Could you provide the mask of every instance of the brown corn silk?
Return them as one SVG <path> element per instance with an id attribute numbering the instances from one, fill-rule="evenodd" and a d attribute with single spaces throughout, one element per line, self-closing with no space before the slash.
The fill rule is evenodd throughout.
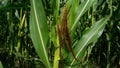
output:
<path id="1" fill-rule="evenodd" d="M 75 59 L 76 60 L 78 59 L 76 58 L 72 47 L 72 44 L 69 31 L 68 18 L 68 13 L 69 13 L 67 9 L 66 5 L 64 5 L 60 18 L 58 26 L 58 30 L 59 40 L 60 46 L 60 50 L 63 48 L 67 51 L 70 51 Z M 61 59 L 63 59 L 61 50 L 60 52 L 61 52 L 60 55 L 61 53 L 60 57 L 61 55 Z"/>

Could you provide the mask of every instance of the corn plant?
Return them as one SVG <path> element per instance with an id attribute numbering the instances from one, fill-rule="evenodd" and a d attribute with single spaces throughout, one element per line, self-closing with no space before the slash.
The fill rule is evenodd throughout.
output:
<path id="1" fill-rule="evenodd" d="M 83 14 L 95 3 L 97 2 L 94 0 L 86 0 L 82 2 L 83 1 L 75 0 L 69 0 L 65 3 L 66 7 L 66 8 L 63 7 L 62 11 L 59 18 L 59 11 L 60 11 L 59 7 L 60 1 L 58 0 L 56 0 L 55 5 L 56 5 L 53 14 L 53 18 L 56 20 L 52 23 L 54 23 L 54 25 L 49 27 L 50 31 L 53 28 L 57 28 L 52 31 L 55 32 L 56 30 L 56 33 L 52 33 L 56 35 L 53 39 L 52 36 L 50 36 L 52 32 L 49 33 L 47 22 L 47 17 L 50 18 L 49 15 L 47 16 L 45 11 L 45 7 L 43 6 L 43 2 L 40 0 L 31 0 L 31 4 L 30 21 L 30 32 L 34 47 L 35 47 L 36 51 L 39 56 L 41 60 L 47 68 L 51 68 L 53 66 L 55 68 L 61 67 L 74 68 L 78 67 L 79 64 L 82 60 L 84 56 L 88 46 L 92 45 L 93 46 L 96 42 L 97 40 L 101 35 L 110 16 L 106 16 L 97 21 L 93 21 L 91 27 L 90 27 L 87 29 L 85 29 L 83 34 L 80 39 L 75 41 L 76 43 L 72 49 L 73 49 L 75 56 L 76 57 L 73 57 L 71 55 L 71 51 L 67 52 L 60 52 L 63 50 L 62 46 L 68 46 L 66 47 L 70 48 L 70 43 L 75 44 L 71 42 L 70 41 L 66 43 L 68 43 L 68 45 L 66 44 L 64 45 L 65 42 L 61 42 L 67 40 L 61 37 L 63 37 L 68 36 L 63 34 L 67 32 L 69 32 L 66 34 L 70 35 L 72 41 L 75 31 L 75 29 L 79 26 L 77 26 L 80 19 Z M 52 42 L 57 45 L 54 45 L 55 49 L 54 62 L 54 64 L 50 63 L 49 58 L 49 54 L 48 56 L 49 50 L 48 40 L 51 41 L 50 38 L 53 40 L 54 39 Z M 67 62 L 68 66 L 64 63 L 63 59 Z M 68 31 L 66 31 L 65 27 L 70 30 Z M 79 59 L 79 61 L 76 61 L 75 58 Z M 64 25 L 67 21 L 67 26 Z M 61 58 L 61 54 L 63 58 L 62 60 Z M 66 39 L 69 40 L 70 38 Z M 64 50 L 66 49 L 65 47 Z M 68 54 L 63 54 L 66 53 Z M 53 2 L 52 0 L 51 2 Z M 68 13 L 67 11 L 68 9 Z M 68 14 L 69 12 L 69 16 Z M 56 29 L 58 28 L 58 30 Z M 67 55 L 67 59 L 66 57 Z M 82 4 L 79 4 L 80 3 Z M 66 10 L 63 10 L 64 9 Z M 62 25 L 59 25 L 60 24 Z"/>
<path id="2" fill-rule="evenodd" d="M 120 16 L 120 0 L 0 0 L 0 59 L 1 63 L 0 64 L 0 68 L 53 68 L 119 68 L 120 64 L 120 41 Z"/>

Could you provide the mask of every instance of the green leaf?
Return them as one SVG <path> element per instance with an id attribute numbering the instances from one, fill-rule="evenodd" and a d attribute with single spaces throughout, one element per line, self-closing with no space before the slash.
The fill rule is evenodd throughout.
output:
<path id="1" fill-rule="evenodd" d="M 0 68 L 3 68 L 1 61 L 0 62 Z"/>
<path id="2" fill-rule="evenodd" d="M 54 2 L 55 4 L 54 9 L 54 13 L 55 21 L 57 24 L 58 21 L 59 13 L 60 1 L 61 0 L 55 0 Z"/>
<path id="3" fill-rule="evenodd" d="M 78 9 L 79 4 L 79 0 L 73 0 L 75 1 L 71 0 L 73 1 L 72 4 L 73 4 L 71 8 L 70 9 L 70 10 L 69 22 L 71 22 L 69 24 L 70 28 L 71 28 L 74 22 L 75 18 L 75 14 L 77 7 Z M 69 2 L 70 0 L 67 2 L 68 9 L 69 7 Z"/>
<path id="4" fill-rule="evenodd" d="M 71 8 L 71 11 L 75 11 L 75 12 L 73 12 L 70 15 L 72 14 L 72 18 L 69 18 L 69 22 L 70 22 L 70 30 L 71 30 L 71 35 L 73 35 L 74 32 L 77 26 L 78 22 L 81 16 L 89 9 L 90 9 L 90 7 L 91 7 L 95 0 L 86 0 L 79 5 L 78 8 L 75 9 L 75 8 Z M 72 6 L 75 7 L 75 6 Z M 74 4 L 73 4 L 74 5 Z M 77 5 L 76 5 L 77 6 Z M 73 18 L 74 17 L 74 18 Z"/>
<path id="5" fill-rule="evenodd" d="M 45 12 L 42 4 L 41 0 L 31 0 L 31 5 L 30 20 L 30 32 L 33 43 L 34 46 L 37 53 L 44 64 L 44 66 L 45 64 L 47 68 L 51 68 L 50 63 L 48 59 L 48 55 L 47 46 L 46 47 L 48 40 L 48 33 L 49 35 L 48 30 L 46 18 Z"/>
<path id="6" fill-rule="evenodd" d="M 91 43 L 95 43 L 97 40 L 101 35 L 103 31 L 108 20 L 110 16 L 107 16 L 103 18 L 96 22 L 95 23 L 90 29 L 86 30 L 82 37 L 81 38 L 78 42 L 74 50 L 75 50 L 76 57 L 80 60 L 82 60 L 82 59 L 85 54 L 87 46 Z M 71 61 L 70 65 L 76 64 L 76 62 L 74 58 L 73 57 L 69 57 L 70 62 Z M 71 68 L 71 66 L 68 67 Z M 73 67 L 72 66 L 72 68 L 73 68 Z"/>

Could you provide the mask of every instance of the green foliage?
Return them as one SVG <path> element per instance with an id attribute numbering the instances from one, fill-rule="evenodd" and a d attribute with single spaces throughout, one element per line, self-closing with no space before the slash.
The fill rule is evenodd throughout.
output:
<path id="1" fill-rule="evenodd" d="M 1 61 L 0 62 L 0 68 L 3 68 Z"/>
<path id="2" fill-rule="evenodd" d="M 45 14 L 41 0 L 35 0 L 37 1 L 31 0 L 31 12 L 30 16 L 31 14 L 30 19 L 30 32 L 33 43 L 37 53 L 41 59 L 43 63 L 48 67 L 46 68 L 50 68 L 50 64 L 48 58 L 48 52 L 46 46 L 47 48 L 48 37 L 48 33 L 49 35 L 47 27 L 47 22 Z"/>
<path id="3" fill-rule="evenodd" d="M 118 68 L 120 65 L 120 11 L 120 1 L 118 0 L 18 0 L 0 0 L 0 58 L 1 64 L 0 62 L 0 67 L 7 68 L 16 68 L 14 67 L 21 68 L 50 68 L 52 67 L 57 68 L 61 65 L 60 62 L 61 61 L 60 56 L 60 43 L 57 30 L 61 13 L 62 13 L 63 6 L 66 2 L 67 9 L 69 10 L 68 20 L 69 24 L 69 31 L 71 36 L 71 40 L 73 45 L 73 48 L 76 58 L 79 59 L 79 62 L 75 61 L 75 60 L 72 55 L 71 52 L 65 52 L 65 56 L 63 64 L 64 68 L 77 68 L 75 67 L 82 68 Z"/>
<path id="4" fill-rule="evenodd" d="M 97 40 L 101 35 L 103 31 L 107 21 L 109 18 L 109 16 L 105 16 L 107 17 L 103 18 L 100 20 L 96 22 L 95 23 L 92 27 L 86 30 L 81 38 L 78 42 L 74 50 L 76 53 L 76 57 L 80 59 L 81 60 L 82 60 L 84 56 L 87 49 L 87 47 L 90 47 L 88 46 L 89 44 L 92 45 L 90 43 L 96 43 Z M 71 65 L 75 64 L 76 60 L 75 62 L 75 59 L 72 59 L 72 62 L 69 64 Z M 68 67 L 71 68 L 71 67 L 72 66 Z M 69 57 L 71 58 L 73 57 Z M 92 47 L 93 47 L 94 46 L 92 46 Z M 76 68 L 76 67 L 75 66 L 75 68 Z M 71 60 L 71 59 L 70 59 L 70 60 Z"/>

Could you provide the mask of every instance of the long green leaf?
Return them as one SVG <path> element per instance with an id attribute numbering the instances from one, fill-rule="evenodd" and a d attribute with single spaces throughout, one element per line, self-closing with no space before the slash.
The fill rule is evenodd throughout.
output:
<path id="1" fill-rule="evenodd" d="M 43 8 L 43 6 L 41 0 L 31 0 L 31 5 L 30 20 L 30 32 L 34 47 L 35 47 L 36 51 L 39 56 L 41 60 L 46 66 L 48 68 L 50 68 L 50 63 L 48 59 L 48 55 L 46 47 L 48 39 L 48 30 L 46 18 L 45 12 Z"/>
<path id="2" fill-rule="evenodd" d="M 79 4 L 79 0 L 71 0 L 73 1 L 69 0 L 67 3 L 68 8 L 70 8 L 70 13 L 69 20 L 69 24 L 70 28 L 71 28 L 74 22 L 75 18 L 75 14 L 77 7 L 78 9 Z M 72 6 L 71 9 L 69 5 L 73 5 Z M 73 3 L 71 3 L 71 2 L 72 2 Z M 70 3 L 69 3 L 69 2 L 70 2 Z"/>
<path id="3" fill-rule="evenodd" d="M 89 44 L 93 42 L 93 43 L 97 41 L 97 40 L 101 35 L 103 31 L 107 21 L 108 20 L 110 16 L 105 16 L 107 17 L 103 18 L 100 20 L 96 22 L 95 21 L 95 25 L 89 29 L 85 31 L 85 32 L 81 38 L 78 42 L 78 43 L 75 48 L 74 51 L 75 49 L 76 57 L 81 60 L 82 60 L 82 59 L 85 54 L 86 49 L 88 45 Z M 69 57 L 71 61 L 72 58 L 72 62 L 69 64 L 72 65 L 76 63 L 75 59 L 74 59 L 71 57 Z M 71 66 L 68 67 L 71 68 Z M 72 66 L 72 68 L 73 68 L 73 67 Z"/>
<path id="4" fill-rule="evenodd" d="M 72 20 L 70 17 L 69 19 L 70 23 L 71 35 L 73 35 L 74 31 L 77 26 L 77 23 L 82 15 L 91 7 L 95 0 L 86 0 L 80 4 L 77 9 L 72 8 L 71 11 L 75 10 L 75 12 L 72 12 Z M 73 7 L 75 7 L 74 5 Z M 77 6 L 77 5 L 76 4 L 76 6 Z M 73 18 L 73 17 L 74 17 L 75 18 Z"/>
<path id="5" fill-rule="evenodd" d="M 3 68 L 1 61 L 0 62 L 0 68 Z"/>

